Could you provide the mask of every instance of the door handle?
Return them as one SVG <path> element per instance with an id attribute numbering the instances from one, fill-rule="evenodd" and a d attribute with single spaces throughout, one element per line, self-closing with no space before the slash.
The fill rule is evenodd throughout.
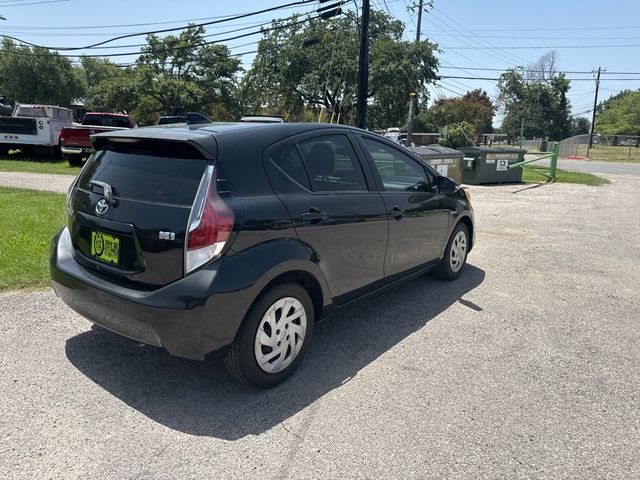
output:
<path id="1" fill-rule="evenodd" d="M 303 221 L 307 221 L 313 223 L 318 223 L 327 218 L 328 216 L 327 212 L 321 212 L 317 207 L 310 207 L 307 212 L 303 212 L 301 215 Z"/>
<path id="2" fill-rule="evenodd" d="M 399 206 L 395 206 L 390 210 L 389 214 L 391 217 L 397 221 L 401 220 L 406 214 L 405 210 L 401 209 Z"/>

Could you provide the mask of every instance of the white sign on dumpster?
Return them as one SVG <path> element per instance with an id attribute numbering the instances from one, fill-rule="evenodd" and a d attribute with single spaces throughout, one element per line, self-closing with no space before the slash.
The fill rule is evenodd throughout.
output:
<path id="1" fill-rule="evenodd" d="M 508 171 L 509 164 L 509 160 L 507 159 L 497 159 L 496 162 L 496 171 Z"/>
<path id="2" fill-rule="evenodd" d="M 435 166 L 435 167 L 438 173 L 445 176 L 448 176 L 448 165 L 446 164 L 439 164 Z"/>

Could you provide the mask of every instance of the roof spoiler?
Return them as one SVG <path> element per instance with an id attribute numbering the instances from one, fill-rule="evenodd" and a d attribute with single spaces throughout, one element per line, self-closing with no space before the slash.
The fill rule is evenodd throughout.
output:
<path id="1" fill-rule="evenodd" d="M 200 113 L 194 112 L 188 112 L 187 115 L 187 124 L 190 125 L 199 124 L 212 123 L 210 119 L 204 115 Z"/>

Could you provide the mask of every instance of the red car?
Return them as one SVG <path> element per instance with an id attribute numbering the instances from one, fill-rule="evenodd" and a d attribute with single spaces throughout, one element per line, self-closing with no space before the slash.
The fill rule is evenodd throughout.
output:
<path id="1" fill-rule="evenodd" d="M 95 112 L 85 113 L 81 126 L 63 128 L 60 134 L 60 145 L 61 151 L 71 166 L 78 166 L 82 165 L 83 158 L 88 156 L 94 151 L 91 139 L 91 135 L 108 131 L 128 129 L 138 127 L 132 117 L 126 114 Z"/>

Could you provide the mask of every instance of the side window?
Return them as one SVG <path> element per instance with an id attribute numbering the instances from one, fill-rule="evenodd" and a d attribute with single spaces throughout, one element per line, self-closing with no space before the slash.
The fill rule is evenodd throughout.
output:
<path id="1" fill-rule="evenodd" d="M 424 168 L 416 161 L 410 157 L 380 142 L 367 138 L 362 138 L 363 142 L 372 159 L 376 169 L 380 176 L 383 184 L 384 190 L 388 192 L 425 192 L 430 190 L 430 182 Z"/>
<path id="2" fill-rule="evenodd" d="M 295 146 L 294 145 L 290 145 L 276 151 L 270 155 L 270 159 L 283 173 L 302 186 L 311 191 L 311 188 L 308 177 L 299 154 Z"/>
<path id="3" fill-rule="evenodd" d="M 339 191 L 366 191 L 367 187 L 363 172 L 352 146 L 347 137 L 343 135 L 326 135 L 301 142 L 299 146 L 311 183 L 312 190 L 316 192 Z"/>

